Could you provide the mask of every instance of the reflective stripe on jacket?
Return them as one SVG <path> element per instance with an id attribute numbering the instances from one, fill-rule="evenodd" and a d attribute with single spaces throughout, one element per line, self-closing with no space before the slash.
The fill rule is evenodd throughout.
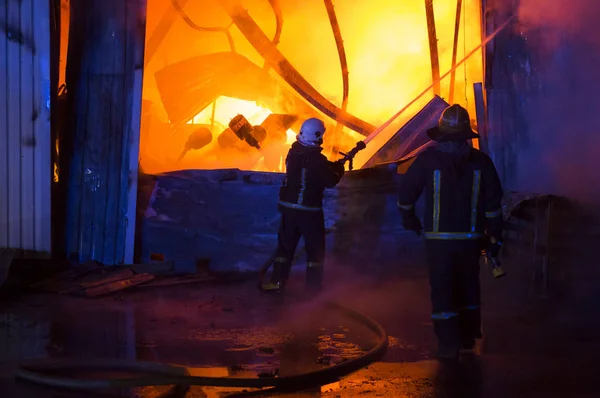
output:
<path id="1" fill-rule="evenodd" d="M 286 176 L 280 190 L 279 199 L 279 206 L 284 208 L 307 211 L 322 211 L 323 193 L 326 188 L 331 188 L 338 184 L 344 173 L 343 167 L 336 163 L 328 161 L 326 157 L 321 153 L 322 148 L 318 147 L 307 147 L 295 142 L 292 146 L 286 158 Z"/>
<path id="2" fill-rule="evenodd" d="M 439 151 L 433 147 L 420 154 L 402 178 L 399 189 L 398 206 L 405 211 L 411 209 L 424 190 L 425 194 L 424 235 L 426 239 L 457 240 L 481 238 L 486 231 L 497 236 L 502 231 L 502 216 L 501 205 L 503 190 L 496 170 L 490 158 L 482 152 L 473 148 L 463 162 L 458 160 L 456 154 Z"/>

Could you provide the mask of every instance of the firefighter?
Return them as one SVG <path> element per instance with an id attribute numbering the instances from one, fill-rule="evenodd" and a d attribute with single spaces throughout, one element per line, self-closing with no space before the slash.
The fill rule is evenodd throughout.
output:
<path id="1" fill-rule="evenodd" d="M 451 105 L 443 111 L 437 126 L 427 131 L 429 138 L 436 143 L 420 154 L 409 168 L 400 184 L 398 206 L 402 216 L 404 228 L 424 236 L 431 291 L 432 317 L 435 333 L 438 340 L 438 354 L 441 359 L 457 359 L 460 352 L 472 352 L 477 339 L 482 338 L 481 329 L 479 268 L 482 244 L 486 244 L 488 253 L 498 255 L 503 225 L 501 206 L 503 191 L 497 172 L 490 158 L 484 153 L 472 148 L 469 140 L 480 137 L 471 129 L 468 111 L 458 105 Z M 424 189 L 425 193 L 424 229 L 413 207 Z M 490 238 L 496 238 L 496 244 L 486 243 L 494 240 Z"/>
<path id="2" fill-rule="evenodd" d="M 322 120 L 311 118 L 304 121 L 298 134 L 288 153 L 286 160 L 286 175 L 280 190 L 278 208 L 281 214 L 281 220 L 278 235 L 278 246 L 271 281 L 262 286 L 265 291 L 280 292 L 284 287 L 290 273 L 292 262 L 299 240 L 303 236 L 307 257 L 307 268 L 306 281 L 308 289 L 315 291 L 321 289 L 325 254 L 325 232 L 324 215 L 322 207 L 324 189 L 336 186 L 344 174 L 344 161 L 331 162 L 321 153 L 325 126 Z"/>

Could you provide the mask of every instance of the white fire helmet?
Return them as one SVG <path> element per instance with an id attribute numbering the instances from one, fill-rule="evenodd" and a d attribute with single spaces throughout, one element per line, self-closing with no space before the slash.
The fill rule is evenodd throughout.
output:
<path id="1" fill-rule="evenodd" d="M 304 121 L 302 125 L 299 133 L 296 138 L 298 142 L 305 146 L 314 147 L 320 146 L 323 142 L 323 138 L 326 128 L 323 121 L 319 119 L 315 118 L 311 118 Z"/>

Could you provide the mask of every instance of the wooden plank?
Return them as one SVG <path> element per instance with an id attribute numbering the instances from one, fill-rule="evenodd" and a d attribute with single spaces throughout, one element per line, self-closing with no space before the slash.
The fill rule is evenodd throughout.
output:
<path id="1" fill-rule="evenodd" d="M 96 297 L 109 294 L 135 286 L 153 280 L 155 277 L 149 274 L 139 274 L 127 279 L 115 282 L 92 288 L 85 290 L 85 296 L 90 297 Z"/>
<path id="2" fill-rule="evenodd" d="M 122 264 L 122 260 L 117 252 L 120 251 L 119 246 L 124 244 L 119 234 L 119 224 L 126 222 L 120 206 L 126 206 L 121 200 L 122 194 L 121 175 L 123 168 L 127 166 L 123 162 L 123 154 L 126 149 L 128 131 L 125 127 L 127 116 L 121 107 L 129 105 L 129 78 L 127 68 L 133 65 L 128 65 L 128 50 L 126 46 L 122 46 L 112 54 L 114 65 L 110 68 L 112 72 L 111 81 L 112 88 L 111 101 L 113 105 L 112 115 L 109 128 L 110 150 L 106 155 L 109 159 L 110 167 L 106 169 L 106 176 L 108 188 L 108 192 L 114 193 L 103 202 L 106 207 L 104 216 L 105 232 L 103 239 L 104 254 L 102 262 L 106 264 Z M 108 17 L 112 19 L 127 32 L 129 28 L 126 16 L 126 8 L 129 1 L 115 7 Z"/>
<path id="3" fill-rule="evenodd" d="M 94 259 L 106 265 L 123 264 L 124 256 L 127 203 L 129 191 L 130 141 L 133 112 L 140 112 L 133 109 L 134 71 L 143 64 L 143 57 L 145 0 L 72 0 L 71 5 L 71 39 L 69 47 L 69 59 L 74 59 L 74 63 L 69 62 L 68 79 L 70 102 L 75 105 L 73 133 L 75 144 L 72 156 L 74 164 L 69 181 L 68 232 L 67 253 L 75 253 L 79 261 Z M 139 135 L 139 115 L 136 115 L 138 128 L 135 134 Z M 104 29 L 108 24 L 112 29 Z"/>
<path id="4" fill-rule="evenodd" d="M 488 142 L 488 136 L 487 113 L 485 103 L 483 88 L 483 84 L 480 82 L 473 84 L 474 90 L 474 95 L 476 111 L 476 117 L 478 128 L 478 132 L 480 136 L 479 142 L 480 144 L 480 148 L 484 153 L 489 153 Z"/>
<path id="5" fill-rule="evenodd" d="M 127 203 L 125 244 L 124 263 L 134 263 L 136 220 L 139 163 L 140 157 L 139 152 L 140 142 L 141 120 L 142 100 L 143 70 L 137 69 L 134 74 L 132 115 L 131 122 L 129 140 L 130 151 L 128 180 L 129 180 L 128 188 Z"/>
<path id="6" fill-rule="evenodd" d="M 34 160 L 38 138 L 35 134 L 34 123 L 38 116 L 35 104 L 33 87 L 39 83 L 34 80 L 34 70 L 35 48 L 31 49 L 21 44 L 19 58 L 20 68 L 18 76 L 20 87 L 20 111 L 19 118 L 21 138 L 19 143 L 21 155 L 20 159 L 21 167 L 21 173 L 19 177 L 21 186 L 20 196 L 20 211 L 18 215 L 21 221 L 20 242 L 20 250 L 35 251 L 35 221 L 36 216 L 35 199 L 35 177 Z M 34 11 L 31 0 L 21 1 L 21 7 L 19 15 L 21 32 L 24 37 L 34 37 L 33 25 Z"/>
<path id="7" fill-rule="evenodd" d="M 7 27 L 10 31 L 12 39 L 8 41 L 7 46 L 6 61 L 8 70 L 6 87 L 8 91 L 7 96 L 7 133 L 8 139 L 7 150 L 8 166 L 6 170 L 8 174 L 8 189 L 7 193 L 8 199 L 8 248 L 21 248 L 22 244 L 21 235 L 21 148 L 21 122 L 20 118 L 21 108 L 20 95 L 21 91 L 20 80 L 20 57 L 22 47 L 19 43 L 20 33 L 20 2 L 11 1 L 7 3 L 6 20 Z"/>
<path id="8" fill-rule="evenodd" d="M 452 61 L 451 68 L 450 83 L 448 101 L 451 104 L 453 104 L 454 95 L 455 87 L 456 65 L 457 57 L 458 44 L 460 25 L 461 14 L 462 10 L 462 0 L 457 0 L 456 15 L 455 19 L 454 36 L 453 44 Z"/>
<path id="9" fill-rule="evenodd" d="M 486 36 L 486 27 L 488 23 L 486 10 L 487 4 L 487 0 L 480 0 L 479 2 L 481 27 L 480 28 L 480 40 L 483 41 Z M 483 75 L 484 87 L 487 88 L 487 83 L 486 85 L 487 77 L 486 73 L 487 67 L 487 46 L 484 46 L 481 51 L 482 57 L 482 67 Z"/>
<path id="10" fill-rule="evenodd" d="M 174 278 L 159 279 L 145 283 L 139 286 L 139 288 L 154 287 L 173 286 L 177 285 L 186 284 L 206 282 L 214 281 L 217 278 L 213 277 L 203 276 L 198 276 L 192 275 L 194 276 L 172 277 Z"/>
<path id="11" fill-rule="evenodd" d="M 129 18 L 125 21 L 127 28 L 127 32 L 135 32 L 130 35 L 130 45 L 126 49 L 126 62 L 129 67 L 126 72 L 128 85 L 127 102 L 130 110 L 121 125 L 122 131 L 126 132 L 122 140 L 123 149 L 121 153 L 119 213 L 119 220 L 124 220 L 118 224 L 116 238 L 119 243 L 116 247 L 115 262 L 119 264 L 125 264 L 126 250 L 131 261 L 127 262 L 133 262 L 135 233 L 137 190 L 141 112 L 145 34 L 146 0 L 135 0 L 127 3 L 126 15 L 142 15 L 144 19 Z"/>
<path id="12" fill-rule="evenodd" d="M 129 269 L 123 269 L 125 270 L 116 271 L 104 274 L 100 276 L 96 279 L 91 281 L 77 284 L 78 286 L 84 289 L 88 289 L 94 287 L 98 287 L 106 284 L 124 280 L 133 277 L 135 274 Z"/>
<path id="13" fill-rule="evenodd" d="M 433 91 L 434 95 L 441 96 L 440 79 L 439 54 L 438 53 L 437 38 L 433 4 L 433 0 L 425 0 L 426 19 L 427 23 L 431 64 L 432 73 Z"/>
<path id="14" fill-rule="evenodd" d="M 89 169 L 93 178 L 88 189 L 89 213 L 91 223 L 90 242 L 90 247 L 93 252 L 93 258 L 105 264 L 113 264 L 114 241 L 111 237 L 115 234 L 117 221 L 115 214 L 118 205 L 113 198 L 112 192 L 118 191 L 119 187 L 114 175 L 114 170 L 119 168 L 120 155 L 120 137 L 118 125 L 122 118 L 120 112 L 119 96 L 124 94 L 119 78 L 113 75 L 94 74 L 89 76 L 89 93 L 93 93 L 95 98 L 90 103 L 87 121 L 87 130 L 93 132 L 87 135 L 85 146 L 86 160 L 86 173 Z M 116 59 L 110 67 L 114 71 Z"/>

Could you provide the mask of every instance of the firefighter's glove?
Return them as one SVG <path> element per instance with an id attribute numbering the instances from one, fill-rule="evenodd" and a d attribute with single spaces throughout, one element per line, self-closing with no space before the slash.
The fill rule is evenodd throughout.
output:
<path id="1" fill-rule="evenodd" d="M 335 172 L 340 175 L 343 176 L 345 172 L 345 159 L 341 159 L 334 162 L 333 163 L 333 167 Z"/>
<path id="2" fill-rule="evenodd" d="M 407 210 L 400 208 L 401 216 L 402 214 L 403 225 L 404 229 L 415 232 L 420 237 L 423 229 L 420 219 L 415 215 L 414 209 Z"/>
<path id="3" fill-rule="evenodd" d="M 500 255 L 499 254 L 502 244 L 503 243 L 496 239 L 491 239 L 488 243 L 486 250 L 486 254 L 491 257 L 496 258 Z"/>

